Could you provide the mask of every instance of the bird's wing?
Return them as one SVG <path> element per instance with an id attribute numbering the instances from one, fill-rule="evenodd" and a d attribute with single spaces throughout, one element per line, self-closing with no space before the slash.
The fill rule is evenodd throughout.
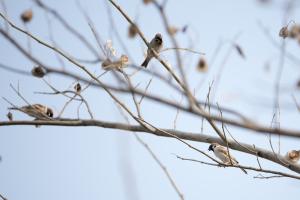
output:
<path id="1" fill-rule="evenodd" d="M 218 151 L 224 154 L 228 155 L 228 152 L 226 147 L 219 145 L 215 148 L 218 150 Z"/>
<path id="2" fill-rule="evenodd" d="M 226 156 L 227 158 L 227 164 L 231 164 L 229 158 L 230 157 L 233 165 L 238 164 L 238 162 L 230 153 L 230 156 L 229 156 L 227 148 L 223 146 L 220 145 L 215 148 L 221 153 L 219 154 L 223 154 L 225 158 Z"/>

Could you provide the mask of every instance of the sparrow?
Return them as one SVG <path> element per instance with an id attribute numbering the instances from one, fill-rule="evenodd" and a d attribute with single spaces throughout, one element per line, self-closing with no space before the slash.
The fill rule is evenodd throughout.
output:
<path id="1" fill-rule="evenodd" d="M 211 151 L 213 151 L 216 157 L 221 160 L 224 164 L 229 165 L 238 165 L 238 161 L 231 155 L 229 156 L 227 148 L 217 143 L 213 143 L 209 146 L 208 150 Z M 246 175 L 247 173 L 246 169 L 240 168 Z"/>
<path id="2" fill-rule="evenodd" d="M 147 53 L 147 55 L 144 61 L 141 65 L 142 66 L 144 66 L 146 68 L 150 60 L 154 57 L 153 53 L 151 49 L 155 50 L 158 54 L 161 49 L 163 45 L 162 35 L 159 33 L 157 33 L 153 39 L 151 41 L 149 45 L 150 48 L 148 48 Z"/>
<path id="3" fill-rule="evenodd" d="M 18 110 L 23 112 L 30 116 L 35 118 L 36 119 L 43 119 L 45 120 L 53 117 L 53 113 L 52 109 L 46 106 L 39 104 L 35 104 L 31 105 L 25 106 L 18 108 L 13 107 L 8 109 L 14 110 Z"/>
<path id="4" fill-rule="evenodd" d="M 287 152 L 285 156 L 286 159 L 292 163 L 297 163 L 300 159 L 300 150 L 292 150 L 288 152 Z"/>
<path id="5" fill-rule="evenodd" d="M 122 55 L 119 59 L 115 61 L 110 61 L 112 60 L 106 59 L 102 64 L 102 68 L 105 70 L 121 70 L 127 66 L 128 64 L 128 60 L 129 62 L 128 56 L 124 55 Z"/>

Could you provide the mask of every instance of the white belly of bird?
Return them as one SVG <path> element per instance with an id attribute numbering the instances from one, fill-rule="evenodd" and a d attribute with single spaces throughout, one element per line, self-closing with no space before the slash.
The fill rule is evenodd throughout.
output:
<path id="1" fill-rule="evenodd" d="M 224 153 L 218 152 L 220 151 L 215 150 L 214 153 L 216 157 L 220 159 L 223 163 L 228 163 L 229 161 L 228 155 L 227 157 Z"/>

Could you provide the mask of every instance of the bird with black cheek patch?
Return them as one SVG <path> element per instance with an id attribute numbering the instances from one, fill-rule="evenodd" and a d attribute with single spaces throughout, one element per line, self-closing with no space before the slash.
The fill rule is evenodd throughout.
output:
<path id="1" fill-rule="evenodd" d="M 221 160 L 224 164 L 229 165 L 238 165 L 238 161 L 231 155 L 228 154 L 227 148 L 217 143 L 213 143 L 209 146 L 208 150 L 211 151 L 213 151 L 216 157 Z M 247 173 L 246 169 L 240 168 L 246 175 Z"/>
<path id="2" fill-rule="evenodd" d="M 162 35 L 159 33 L 157 33 L 154 38 L 153 38 L 149 44 L 149 47 L 147 51 L 147 55 L 144 61 L 144 62 L 140 65 L 143 66 L 146 68 L 151 59 L 155 56 L 154 55 L 151 49 L 153 49 L 157 54 L 162 49 L 163 45 Z"/>
<path id="3" fill-rule="evenodd" d="M 31 105 L 25 106 L 18 108 L 13 107 L 8 109 L 14 110 L 18 110 L 25 113 L 26 114 L 30 116 L 36 118 L 34 119 L 45 120 L 52 118 L 53 118 L 53 110 L 50 108 L 46 106 L 39 104 L 35 104 Z"/>

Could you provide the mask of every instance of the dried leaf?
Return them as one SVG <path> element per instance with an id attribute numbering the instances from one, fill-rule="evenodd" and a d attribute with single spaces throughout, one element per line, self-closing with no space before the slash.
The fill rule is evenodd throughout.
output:
<path id="1" fill-rule="evenodd" d="M 128 37 L 130 38 L 134 38 L 137 34 L 138 33 L 137 29 L 135 25 L 130 25 L 128 28 Z"/>
<path id="2" fill-rule="evenodd" d="M 113 47 L 113 44 L 111 40 L 107 40 L 104 46 L 105 47 L 105 51 L 106 51 L 108 57 L 116 56 L 116 51 Z"/>
<path id="3" fill-rule="evenodd" d="M 184 25 L 186 26 L 183 26 L 182 31 L 184 33 L 187 31 L 188 27 L 188 25 Z"/>
<path id="4" fill-rule="evenodd" d="M 81 85 L 82 84 L 78 83 L 74 86 L 75 91 L 78 93 L 80 93 L 82 88 L 81 89 Z"/>
<path id="5" fill-rule="evenodd" d="M 144 5 L 145 4 L 148 4 L 152 2 L 152 0 L 143 0 Z"/>
<path id="6" fill-rule="evenodd" d="M 7 115 L 6 115 L 9 120 L 9 121 L 13 121 L 13 114 L 10 112 L 8 112 Z"/>
<path id="7" fill-rule="evenodd" d="M 168 28 L 168 33 L 171 35 L 175 35 L 179 30 L 177 27 L 171 26 L 169 27 Z"/>
<path id="8" fill-rule="evenodd" d="M 27 23 L 31 21 L 33 16 L 33 13 L 31 9 L 27 10 L 26 10 L 21 14 L 21 18 L 24 23 Z"/>
<path id="9" fill-rule="evenodd" d="M 45 76 L 46 72 L 43 67 L 39 66 L 37 66 L 33 68 L 31 72 L 32 75 L 39 78 L 43 78 Z"/>
<path id="10" fill-rule="evenodd" d="M 285 26 L 281 28 L 279 32 L 279 36 L 283 38 L 284 39 L 289 36 L 289 31 L 287 26 Z"/>
<path id="11" fill-rule="evenodd" d="M 206 72 L 208 69 L 208 65 L 206 60 L 202 57 L 201 57 L 198 62 L 197 67 L 198 71 L 202 72 Z"/>

